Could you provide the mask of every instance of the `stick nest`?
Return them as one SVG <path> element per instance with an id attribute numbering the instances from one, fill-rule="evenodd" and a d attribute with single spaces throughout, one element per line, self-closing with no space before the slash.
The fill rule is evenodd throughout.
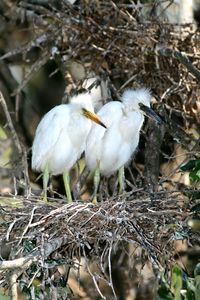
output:
<path id="1" fill-rule="evenodd" d="M 12 244 L 12 251 L 11 255 L 13 260 L 20 257 L 36 260 L 40 265 L 42 261 L 50 258 L 55 251 L 62 257 L 69 258 L 73 254 L 88 254 L 92 257 L 102 257 L 99 255 L 106 247 L 110 247 L 114 250 L 116 245 L 125 242 L 141 246 L 146 252 L 151 261 L 158 267 L 162 269 L 163 262 L 162 260 L 163 256 L 172 258 L 174 254 L 172 250 L 175 237 L 175 232 L 184 232 L 184 226 L 190 214 L 187 210 L 184 202 L 184 198 L 175 194 L 168 197 L 164 194 L 160 194 L 159 197 L 153 199 L 147 198 L 144 192 L 134 195 L 133 191 L 132 193 L 126 193 L 121 197 L 108 199 L 104 202 L 97 204 L 76 202 L 59 206 L 51 203 L 47 204 L 33 200 L 23 200 L 23 208 L 11 209 L 7 207 L 2 208 L 5 220 L 0 229 L 2 243 Z M 33 245 L 30 248 L 26 245 Z"/>

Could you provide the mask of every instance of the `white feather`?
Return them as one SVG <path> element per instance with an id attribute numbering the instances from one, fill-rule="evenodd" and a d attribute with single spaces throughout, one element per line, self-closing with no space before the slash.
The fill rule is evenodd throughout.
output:
<path id="1" fill-rule="evenodd" d="M 106 130 L 93 124 L 87 139 L 86 144 L 85 156 L 87 165 L 90 170 L 95 170 L 98 160 L 101 174 L 108 176 L 115 172 L 124 165 L 128 163 L 137 148 L 139 141 L 140 132 L 144 119 L 143 113 L 140 111 L 139 102 L 149 107 L 151 96 L 148 89 L 139 89 L 137 90 L 128 90 L 124 92 L 121 98 L 122 102 L 114 101 L 103 106 L 98 113 L 101 118 L 102 122 L 106 124 L 108 128 Z"/>
<path id="2" fill-rule="evenodd" d="M 50 110 L 42 119 L 37 128 L 32 148 L 32 169 L 39 171 L 44 171 L 45 167 L 48 166 L 49 172 L 53 175 L 60 174 L 71 169 L 72 167 L 80 157 L 85 148 L 86 139 L 91 127 L 91 120 L 82 115 L 82 107 L 92 110 L 92 103 L 90 95 L 86 94 L 82 94 L 72 98 L 72 103 L 59 105 Z"/>

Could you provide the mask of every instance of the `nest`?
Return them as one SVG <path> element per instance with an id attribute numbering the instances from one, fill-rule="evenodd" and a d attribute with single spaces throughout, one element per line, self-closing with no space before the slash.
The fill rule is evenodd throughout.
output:
<path id="1" fill-rule="evenodd" d="M 2 209 L 4 221 L 0 229 L 2 245 L 7 245 L 12 249 L 9 255 L 9 260 L 0 262 L 2 283 L 7 284 L 5 279 L 9 274 L 11 269 L 20 270 L 20 275 L 33 265 L 40 269 L 41 267 L 46 268 L 48 264 L 48 261 L 56 257 L 60 259 L 60 264 L 65 264 L 75 269 L 77 268 L 77 262 L 73 260 L 82 256 L 90 259 L 95 258 L 100 266 L 102 262 L 107 260 L 108 253 L 114 253 L 118 247 L 124 243 L 142 247 L 155 268 L 161 271 L 165 269 L 166 258 L 172 261 L 174 260 L 173 242 L 175 238 L 175 232 L 183 232 L 191 213 L 187 210 L 184 199 L 181 195 L 173 194 L 159 193 L 151 199 L 147 197 L 146 193 L 132 193 L 125 193 L 120 197 L 108 199 L 101 203 L 97 204 L 76 202 L 62 205 L 40 202 L 30 198 L 30 200 L 20 199 L 14 201 L 16 206 L 22 205 L 22 208 L 11 208 L 6 206 Z"/>

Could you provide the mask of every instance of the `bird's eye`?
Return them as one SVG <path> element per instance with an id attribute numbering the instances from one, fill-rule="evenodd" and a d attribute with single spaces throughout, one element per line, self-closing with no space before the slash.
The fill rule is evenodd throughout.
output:
<path id="1" fill-rule="evenodd" d="M 143 109 L 145 106 L 143 103 L 138 103 L 140 109 Z"/>

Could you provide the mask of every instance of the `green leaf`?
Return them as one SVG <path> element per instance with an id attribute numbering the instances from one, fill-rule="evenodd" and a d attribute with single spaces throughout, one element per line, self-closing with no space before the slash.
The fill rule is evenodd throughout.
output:
<path id="1" fill-rule="evenodd" d="M 195 169 L 196 164 L 196 160 L 191 160 L 186 163 L 180 166 L 180 170 L 183 171 L 189 171 L 193 170 L 194 167 Z"/>
<path id="2" fill-rule="evenodd" d="M 188 289 L 187 290 L 185 295 L 185 299 L 190 300 L 195 300 L 195 296 L 193 291 Z"/>
<path id="3" fill-rule="evenodd" d="M 181 170 L 184 171 L 189 171 L 190 173 L 189 175 L 192 182 L 196 182 L 200 181 L 200 158 L 198 158 L 194 160 L 191 160 L 185 164 L 180 167 Z"/>
<path id="4" fill-rule="evenodd" d="M 156 300 L 173 300 L 174 298 L 172 294 L 168 288 L 163 283 L 159 288 L 157 294 Z"/>
<path id="5" fill-rule="evenodd" d="M 192 182 L 196 182 L 200 181 L 200 169 L 198 168 L 193 168 L 195 169 L 191 171 L 189 175 L 190 178 Z"/>
<path id="6" fill-rule="evenodd" d="M 170 288 L 167 282 L 166 281 L 163 273 L 159 274 L 161 275 L 161 279 L 159 287 L 157 292 L 156 299 L 157 300 L 173 300 L 174 298 L 170 290 Z"/>
<path id="7" fill-rule="evenodd" d="M 196 275 L 198 276 L 195 276 L 194 284 L 195 286 L 195 300 L 200 300 L 200 275 Z"/>
<path id="8" fill-rule="evenodd" d="M 172 290 L 174 293 L 174 300 L 180 300 L 182 299 L 181 295 L 182 283 L 183 282 L 182 277 L 182 272 L 181 268 L 177 265 L 175 265 L 172 270 L 172 285 L 171 283 Z"/>
<path id="9" fill-rule="evenodd" d="M 186 282 L 185 280 L 187 289 L 186 291 L 185 298 L 183 299 L 190 300 L 195 300 L 195 292 L 194 279 L 192 278 L 188 278 L 188 276 Z"/>
<path id="10" fill-rule="evenodd" d="M 24 240 L 23 244 L 24 250 L 24 252 L 28 253 L 32 251 L 35 247 L 35 242 L 28 240 Z"/>
<path id="11" fill-rule="evenodd" d="M 195 268 L 194 273 L 194 275 L 195 277 L 200 275 L 200 263 L 198 263 Z"/>

